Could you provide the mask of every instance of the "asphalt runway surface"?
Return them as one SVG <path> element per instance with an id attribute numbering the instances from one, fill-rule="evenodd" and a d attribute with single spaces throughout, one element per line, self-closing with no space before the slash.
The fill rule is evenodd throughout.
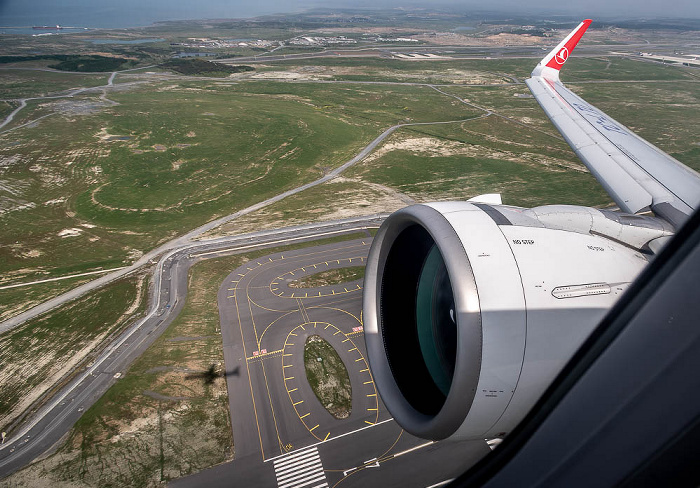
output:
<path id="1" fill-rule="evenodd" d="M 304 277 L 328 270 L 352 266 L 364 266 L 372 239 L 362 239 L 274 254 L 247 263 L 229 274 L 220 287 L 218 297 L 235 456 L 233 461 L 172 482 L 171 486 L 265 486 L 287 488 L 338 486 L 376 486 L 429 487 L 455 477 L 490 451 L 485 441 L 458 442 L 430 442 L 411 436 L 400 428 L 383 405 L 376 389 L 366 357 L 361 314 L 362 280 L 309 289 L 294 287 L 294 282 Z M 303 355 L 305 342 L 311 335 L 319 335 L 334 347 L 347 368 L 352 388 L 352 408 L 349 417 L 341 420 L 332 417 L 314 394 L 306 378 Z"/>

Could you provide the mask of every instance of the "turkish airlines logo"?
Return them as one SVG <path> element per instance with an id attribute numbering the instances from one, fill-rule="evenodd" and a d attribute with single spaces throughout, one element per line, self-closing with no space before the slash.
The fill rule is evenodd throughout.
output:
<path id="1" fill-rule="evenodd" d="M 566 61 L 568 58 L 569 52 L 567 48 L 568 47 L 563 47 L 554 57 L 555 60 L 558 64 L 563 65 Z"/>

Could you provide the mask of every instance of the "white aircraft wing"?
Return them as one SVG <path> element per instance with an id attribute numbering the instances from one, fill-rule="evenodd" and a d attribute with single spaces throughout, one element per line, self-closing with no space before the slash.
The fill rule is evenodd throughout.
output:
<path id="1" fill-rule="evenodd" d="M 700 203 L 700 175 L 632 132 L 627 128 L 567 89 L 559 80 L 559 71 L 592 21 L 585 20 L 539 63 L 526 83 L 547 115 L 575 152 L 622 210 L 629 213 L 641 213 L 651 211 L 678 228 Z"/>

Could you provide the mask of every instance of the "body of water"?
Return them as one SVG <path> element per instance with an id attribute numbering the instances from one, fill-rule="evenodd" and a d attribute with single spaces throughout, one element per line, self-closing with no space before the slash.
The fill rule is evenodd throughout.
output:
<path id="1" fill-rule="evenodd" d="M 120 39 L 90 39 L 88 40 L 94 44 L 111 44 L 128 45 L 149 43 L 162 42 L 166 40 L 162 38 L 145 38 L 143 39 L 134 39 L 130 40 Z"/>
<path id="2" fill-rule="evenodd" d="M 298 11 L 311 5 L 314 0 L 308 1 L 306 5 L 294 4 L 281 0 L 267 0 L 263 2 L 251 2 L 247 0 L 208 0 L 201 2 L 194 2 L 179 0 L 123 0 L 116 2 L 112 0 L 34 0 L 27 2 L 16 0 L 0 1 L 0 32 L 5 27 L 29 27 L 18 34 L 35 34 L 31 26 L 55 25 L 97 28 L 121 28 L 147 26 L 156 22 L 172 20 L 248 18 L 273 13 Z"/>

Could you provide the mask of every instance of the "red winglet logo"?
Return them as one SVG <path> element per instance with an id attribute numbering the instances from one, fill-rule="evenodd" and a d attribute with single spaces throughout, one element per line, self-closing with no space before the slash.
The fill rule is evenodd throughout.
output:
<path id="1" fill-rule="evenodd" d="M 559 70 L 564 65 L 570 54 L 576 46 L 592 21 L 589 19 L 585 19 L 575 31 L 571 33 L 569 38 L 565 42 L 563 46 L 559 49 L 545 66 Z"/>

